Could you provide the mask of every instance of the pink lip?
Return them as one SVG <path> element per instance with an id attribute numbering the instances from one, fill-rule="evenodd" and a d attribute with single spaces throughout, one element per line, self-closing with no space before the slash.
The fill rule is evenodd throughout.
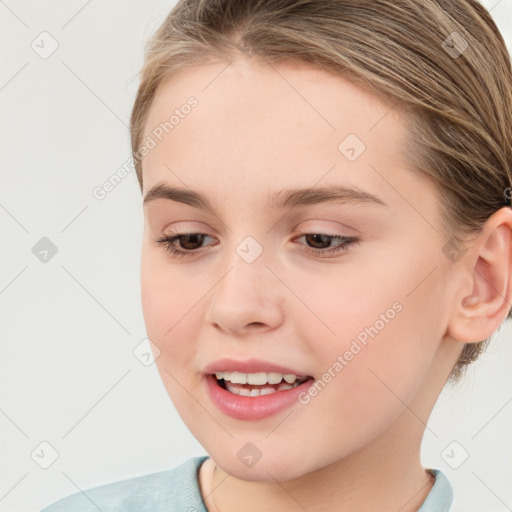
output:
<path id="1" fill-rule="evenodd" d="M 303 376 L 306 377 L 307 375 L 301 373 L 296 370 L 277 365 L 271 362 L 255 359 L 250 359 L 243 361 L 238 361 L 228 358 L 222 358 L 211 363 L 205 367 L 204 372 L 207 374 L 212 374 L 223 371 L 232 372 L 250 373 L 263 372 L 272 372 L 284 374 L 292 374 L 299 377 Z"/>
<path id="2" fill-rule="evenodd" d="M 305 392 L 315 382 L 312 377 L 294 388 L 265 395 L 252 397 L 237 395 L 224 389 L 217 383 L 217 378 L 213 375 L 206 375 L 205 380 L 210 398 L 220 411 L 233 418 L 241 420 L 256 420 L 263 419 L 282 411 L 297 403 L 300 394 Z"/>

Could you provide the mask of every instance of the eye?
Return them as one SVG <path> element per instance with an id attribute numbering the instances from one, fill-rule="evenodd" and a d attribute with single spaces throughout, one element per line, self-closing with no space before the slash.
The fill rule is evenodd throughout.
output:
<path id="1" fill-rule="evenodd" d="M 204 233 L 170 233 L 156 240 L 157 243 L 165 247 L 165 249 L 173 255 L 178 256 L 192 256 L 199 251 L 197 249 L 197 245 L 201 246 L 205 238 L 213 238 Z"/>
<path id="2" fill-rule="evenodd" d="M 345 252 L 346 252 L 351 245 L 359 243 L 360 241 L 357 237 L 351 236 L 333 235 L 318 233 L 306 233 L 301 235 L 298 239 L 304 238 L 308 244 L 312 244 L 313 247 L 309 246 L 305 247 L 306 252 L 322 257 L 323 256 L 330 256 Z M 332 246 L 333 242 L 337 242 L 339 244 Z"/>
<path id="3" fill-rule="evenodd" d="M 351 237 L 318 233 L 304 233 L 298 239 L 304 238 L 309 246 L 305 246 L 303 250 L 316 256 L 325 257 L 332 256 L 347 251 L 350 245 L 359 243 L 360 240 L 356 237 Z M 201 251 L 199 250 L 206 239 L 212 239 L 212 237 L 205 233 L 169 233 L 155 240 L 156 242 L 164 247 L 169 253 L 175 256 L 193 256 Z"/>

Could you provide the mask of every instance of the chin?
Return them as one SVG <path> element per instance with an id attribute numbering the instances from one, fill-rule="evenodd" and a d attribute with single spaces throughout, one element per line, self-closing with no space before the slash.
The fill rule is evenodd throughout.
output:
<path id="1" fill-rule="evenodd" d="M 215 461 L 218 467 L 235 478 L 246 481 L 275 483 L 277 481 L 282 482 L 299 478 L 310 472 L 311 470 L 294 460 L 283 460 L 283 458 L 277 456 L 266 458 L 266 460 L 260 459 L 253 467 L 246 467 L 236 456 L 232 457 L 224 455 L 219 458 L 212 457 Z"/>
<path id="2" fill-rule="evenodd" d="M 213 460 L 218 467 L 235 478 L 246 481 L 275 483 L 277 481 L 282 482 L 296 479 L 315 471 L 333 462 L 332 460 L 324 460 L 320 457 L 312 457 L 311 451 L 298 449 L 297 444 L 284 447 L 287 453 L 283 453 L 277 449 L 267 448 L 269 454 L 265 455 L 264 449 L 261 458 L 250 467 L 244 464 L 238 456 L 239 444 L 243 446 L 243 442 L 236 442 L 237 450 L 219 445 L 214 446 L 212 450 L 207 450 Z"/>

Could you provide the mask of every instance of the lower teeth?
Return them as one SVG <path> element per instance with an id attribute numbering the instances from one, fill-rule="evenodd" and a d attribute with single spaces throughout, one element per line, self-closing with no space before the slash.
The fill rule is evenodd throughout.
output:
<path id="1" fill-rule="evenodd" d="M 291 389 L 301 384 L 303 382 L 296 382 L 292 385 L 285 382 L 282 382 L 275 387 L 266 387 L 262 386 L 258 387 L 252 386 L 251 389 L 244 387 L 241 385 L 234 385 L 230 382 L 223 379 L 220 383 L 221 387 L 225 389 L 234 394 L 242 396 L 252 396 L 252 397 L 270 394 L 280 391 Z"/>

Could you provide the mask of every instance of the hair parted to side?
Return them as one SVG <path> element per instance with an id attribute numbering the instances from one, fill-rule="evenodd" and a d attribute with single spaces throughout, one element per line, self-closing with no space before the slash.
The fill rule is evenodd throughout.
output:
<path id="1" fill-rule="evenodd" d="M 149 108 L 162 81 L 186 67 L 215 62 L 230 62 L 238 58 L 249 57 L 269 63 L 284 61 L 304 62 L 341 75 L 374 94 L 392 108 L 405 114 L 408 124 L 408 144 L 404 152 L 411 170 L 430 177 L 438 187 L 443 237 L 459 248 L 464 236 L 480 232 L 486 220 L 510 199 L 512 180 L 512 74 L 510 57 L 502 36 L 488 11 L 476 0 L 179 0 L 145 47 L 145 61 L 140 73 L 140 84 L 133 108 L 130 123 L 132 153 L 140 189 L 143 183 L 142 164 L 139 152 Z M 489 339 L 466 345 L 450 376 L 453 381 L 459 379 L 467 365 L 478 358 Z M 448 52 L 447 43 L 462 39 L 468 45 L 455 45 L 463 53 Z M 512 309 L 506 318 L 512 318 Z"/>

